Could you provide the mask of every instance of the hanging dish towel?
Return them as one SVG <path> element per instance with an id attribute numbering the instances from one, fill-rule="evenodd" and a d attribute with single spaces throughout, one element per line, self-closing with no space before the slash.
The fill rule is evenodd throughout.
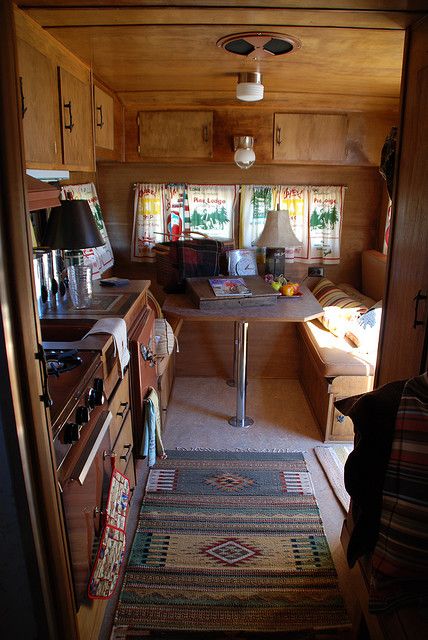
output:
<path id="1" fill-rule="evenodd" d="M 130 355 L 127 345 L 127 330 L 125 321 L 121 318 L 107 318 L 97 321 L 91 329 L 87 333 L 84 338 L 92 334 L 106 333 L 113 336 L 114 344 L 115 347 L 114 354 L 115 356 L 117 352 L 121 372 L 121 376 L 123 379 L 124 370 L 128 363 L 129 363 Z"/>
<path id="2" fill-rule="evenodd" d="M 158 395 L 155 389 L 150 387 L 148 394 L 144 400 L 145 404 L 143 438 L 141 450 L 141 456 L 148 458 L 148 464 L 151 468 L 156 462 L 157 457 L 162 459 L 167 458 L 161 436 L 161 421 Z"/>

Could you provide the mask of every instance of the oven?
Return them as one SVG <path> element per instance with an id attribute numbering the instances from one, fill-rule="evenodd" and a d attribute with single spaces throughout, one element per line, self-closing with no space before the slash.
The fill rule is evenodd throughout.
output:
<path id="1" fill-rule="evenodd" d="M 85 599 L 91 570 L 95 559 L 103 522 L 103 509 L 106 502 L 112 468 L 110 430 L 113 417 L 104 393 L 103 368 L 100 353 L 95 351 L 74 352 L 61 349 L 58 353 L 45 349 L 48 367 L 52 374 L 48 376 L 48 389 L 52 399 L 51 420 L 58 481 L 61 493 L 76 600 L 76 611 Z"/>

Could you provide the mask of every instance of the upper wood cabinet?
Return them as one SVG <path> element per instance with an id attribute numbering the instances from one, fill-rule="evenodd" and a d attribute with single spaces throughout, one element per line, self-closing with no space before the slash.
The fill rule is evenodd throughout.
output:
<path id="1" fill-rule="evenodd" d="M 63 161 L 65 166 L 78 167 L 82 170 L 91 170 L 93 166 L 94 151 L 93 144 L 92 109 L 91 84 L 84 82 L 65 69 L 59 68 L 60 86 L 61 112 L 63 153 Z"/>
<path id="2" fill-rule="evenodd" d="M 212 159 L 213 112 L 179 111 L 160 112 L 140 111 L 138 115 L 139 127 L 139 153 L 142 158 L 173 159 L 181 160 L 186 159 Z"/>
<path id="3" fill-rule="evenodd" d="M 21 110 L 23 121 L 23 128 L 26 160 L 27 165 L 43 168 L 49 168 L 62 164 L 62 155 L 60 125 L 60 120 L 58 106 L 58 93 L 57 70 L 54 64 L 44 55 L 34 47 L 22 40 L 18 40 L 19 72 L 19 77 L 21 97 Z"/>
<path id="4" fill-rule="evenodd" d="M 92 79 L 90 69 L 44 30 L 16 7 L 15 14 L 17 38 L 18 70 L 20 81 L 26 166 L 32 168 L 93 171 L 95 166 L 92 102 Z"/>
<path id="5" fill-rule="evenodd" d="M 297 162 L 342 163 L 345 159 L 347 132 L 347 116 L 332 114 L 311 114 L 285 113 L 283 114 L 275 114 L 274 125 L 274 160 Z"/>
<path id="6" fill-rule="evenodd" d="M 97 147 L 113 150 L 114 148 L 114 102 L 113 97 L 108 94 L 99 87 L 95 85 L 94 88 L 94 107 L 95 129 L 95 143 Z"/>

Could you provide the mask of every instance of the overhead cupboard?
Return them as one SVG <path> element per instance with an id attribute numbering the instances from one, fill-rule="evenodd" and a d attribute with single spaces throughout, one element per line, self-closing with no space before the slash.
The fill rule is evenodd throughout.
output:
<path id="1" fill-rule="evenodd" d="M 274 141 L 273 152 L 274 160 L 317 162 L 343 162 L 345 159 L 348 123 L 348 117 L 344 114 L 285 113 L 276 113 L 274 117 Z"/>
<path id="2" fill-rule="evenodd" d="M 92 79 L 90 69 L 52 38 L 45 34 L 41 28 L 20 12 L 16 12 L 18 68 L 21 97 L 21 110 L 27 167 L 31 168 L 93 171 L 95 167 L 92 113 Z"/>
<path id="3" fill-rule="evenodd" d="M 94 86 L 94 109 L 95 131 L 95 142 L 96 146 L 105 149 L 114 150 L 114 98 L 96 84 Z"/>
<path id="4" fill-rule="evenodd" d="M 142 158 L 177 159 L 210 159 L 213 155 L 213 111 L 139 111 L 138 116 L 139 140 L 139 153 Z"/>

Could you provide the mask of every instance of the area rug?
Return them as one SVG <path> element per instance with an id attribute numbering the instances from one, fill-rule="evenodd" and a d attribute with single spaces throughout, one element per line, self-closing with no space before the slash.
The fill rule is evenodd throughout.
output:
<path id="1" fill-rule="evenodd" d="M 344 466 L 349 454 L 353 450 L 353 445 L 335 445 L 331 446 L 317 447 L 315 449 L 316 455 L 338 499 L 345 511 L 348 511 L 349 507 L 350 499 L 349 495 L 346 491 L 344 483 Z"/>
<path id="2" fill-rule="evenodd" d="M 150 471 L 145 495 L 115 618 L 115 627 L 122 637 L 133 637 L 143 630 L 282 632 L 347 628 L 349 622 L 338 587 L 337 577 L 323 529 L 309 474 L 302 453 L 262 453 L 190 452 L 170 451 L 166 460 L 161 461 Z"/>

